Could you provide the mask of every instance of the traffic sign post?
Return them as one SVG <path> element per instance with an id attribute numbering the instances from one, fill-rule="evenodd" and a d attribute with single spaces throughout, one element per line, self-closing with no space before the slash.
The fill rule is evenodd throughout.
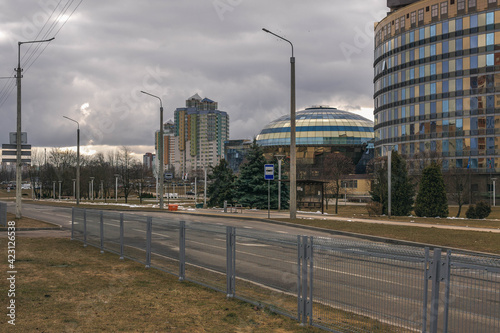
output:
<path id="1" fill-rule="evenodd" d="M 274 180 L 274 165 L 272 164 L 266 164 L 264 170 L 265 181 L 266 180 L 268 180 L 268 220 L 270 217 L 270 181 L 273 180 Z"/>

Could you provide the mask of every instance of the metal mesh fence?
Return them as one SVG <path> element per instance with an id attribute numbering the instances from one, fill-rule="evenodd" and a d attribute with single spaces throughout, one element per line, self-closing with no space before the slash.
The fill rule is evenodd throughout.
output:
<path id="1" fill-rule="evenodd" d="M 297 236 L 292 236 L 281 234 L 273 234 L 244 229 L 238 229 L 236 235 L 236 296 L 256 304 L 266 305 L 276 311 L 294 318 L 297 318 L 297 276 L 298 272 L 297 243 Z"/>
<path id="2" fill-rule="evenodd" d="M 448 315 L 449 319 L 447 322 L 448 327 L 447 332 L 465 332 L 469 333 L 490 332 L 500 332 L 500 259 L 496 259 L 484 257 L 459 255 L 451 255 L 450 266 L 450 285 L 448 295 L 444 296 L 449 305 Z"/>
<path id="3" fill-rule="evenodd" d="M 345 242 L 324 238 L 315 238 L 313 248 L 314 257 L 313 288 L 313 324 L 341 332 L 350 332 L 354 330 L 361 332 L 370 332 L 369 328 L 363 329 L 359 324 L 369 318 L 378 320 L 385 325 L 384 332 L 396 331 L 390 326 L 421 331 L 423 300 L 423 285 L 425 254 L 417 249 L 400 248 L 396 247 L 391 251 L 387 246 L 374 244 L 369 246 L 365 243 Z"/>
<path id="4" fill-rule="evenodd" d="M 186 225 L 186 280 L 195 281 L 211 287 L 217 290 L 225 292 L 226 288 L 226 227 L 217 225 L 208 225 L 197 223 L 191 223 Z"/>
<path id="5" fill-rule="evenodd" d="M 103 245 L 105 250 L 115 253 L 120 254 L 120 246 L 121 242 L 120 237 L 120 213 L 112 212 L 103 212 Z"/>
<path id="6" fill-rule="evenodd" d="M 201 223 L 193 223 L 115 213 L 73 208 L 72 238 L 162 270 L 175 275 L 250 302 L 268 307 L 275 311 L 312 325 L 337 332 L 413 332 L 417 331 L 440 332 L 500 332 L 500 259 L 496 256 L 484 256 L 458 252 L 442 254 L 440 248 L 433 251 L 420 248 L 332 238 L 297 236 Z"/>
<path id="7" fill-rule="evenodd" d="M 124 244 L 123 255 L 128 258 L 137 261 L 141 263 L 146 264 L 146 254 L 145 254 L 147 243 L 146 244 L 147 221 L 146 217 L 132 215 L 128 214 L 124 214 L 124 227 L 123 234 Z"/>
<path id="8" fill-rule="evenodd" d="M 151 253 L 151 266 L 162 270 L 177 276 L 179 275 L 179 235 L 180 229 L 179 222 L 172 222 L 161 219 L 153 218 Z"/>
<path id="9" fill-rule="evenodd" d="M 84 241 L 84 209 L 81 209 L 73 208 L 72 233 L 72 238 L 77 240 Z"/>
<path id="10" fill-rule="evenodd" d="M 86 240 L 87 244 L 97 247 L 100 247 L 100 211 L 90 210 L 85 210 L 86 216 L 86 234 L 87 232 Z"/>

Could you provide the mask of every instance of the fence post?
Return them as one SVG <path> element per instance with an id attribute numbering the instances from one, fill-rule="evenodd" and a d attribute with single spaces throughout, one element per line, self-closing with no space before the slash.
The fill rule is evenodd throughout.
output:
<path id="1" fill-rule="evenodd" d="M 425 247 L 425 257 L 424 276 L 423 297 L 422 321 L 422 332 L 426 333 L 427 329 L 427 316 L 428 294 L 428 281 L 430 278 L 430 266 L 429 251 L 429 247 Z"/>
<path id="2" fill-rule="evenodd" d="M 185 252 L 186 234 L 185 221 L 180 221 L 179 230 L 179 280 L 184 282 L 185 278 Z"/>
<path id="3" fill-rule="evenodd" d="M 302 316 L 302 307 L 301 286 L 301 269 L 302 271 L 301 265 L 302 267 L 301 262 L 303 250 L 302 240 L 300 235 L 297 235 L 297 318 L 300 323 Z"/>
<path id="4" fill-rule="evenodd" d="M 146 250 L 146 268 L 150 268 L 151 264 L 151 247 L 152 227 L 152 217 L 147 217 L 147 231 Z"/>
<path id="5" fill-rule="evenodd" d="M 309 238 L 309 242 L 307 248 L 307 258 L 309 261 L 309 299 L 307 303 L 306 315 L 309 316 L 309 325 L 312 325 L 313 315 L 313 272 L 314 268 L 313 255 L 313 238 L 311 235 Z"/>
<path id="6" fill-rule="evenodd" d="M 443 332 L 448 332 L 449 305 L 450 289 L 450 276 L 451 254 L 451 250 L 448 250 L 442 264 L 441 280 L 445 279 L 444 280 L 445 284 L 445 297 L 444 302 L 443 323 Z"/>
<path id="7" fill-rule="evenodd" d="M 122 213 L 120 213 L 120 260 L 123 260 L 124 258 L 124 214 Z"/>
<path id="8" fill-rule="evenodd" d="M 74 240 L 74 229 L 75 213 L 75 207 L 72 207 L 72 212 L 71 229 L 71 240 Z"/>
<path id="9" fill-rule="evenodd" d="M 100 211 L 100 252 L 101 254 L 104 253 L 104 230 L 103 215 L 103 211 Z"/>
<path id="10" fill-rule="evenodd" d="M 308 246 L 309 248 L 308 240 L 308 236 L 302 236 L 301 248 L 302 250 L 301 257 L 302 261 L 301 268 L 301 315 L 302 313 L 301 320 L 301 325 L 303 326 L 307 324 L 307 314 L 308 306 L 307 302 L 308 296 L 308 286 L 307 282 L 308 276 Z"/>
<path id="11" fill-rule="evenodd" d="M 84 214 L 83 218 L 84 226 L 84 247 L 87 247 L 87 213 L 85 208 L 83 214 Z"/>
<path id="12" fill-rule="evenodd" d="M 227 297 L 234 297 L 235 291 L 235 256 L 236 252 L 235 250 L 236 244 L 235 240 L 236 228 L 228 226 L 226 228 L 226 253 L 227 251 L 226 260 L 226 265 L 227 287 Z"/>
<path id="13" fill-rule="evenodd" d="M 441 248 L 435 248 L 431 265 L 431 275 L 430 277 L 432 282 L 431 301 L 430 326 L 430 333 L 437 333 L 438 325 L 439 303 L 439 292 L 441 260 Z"/>

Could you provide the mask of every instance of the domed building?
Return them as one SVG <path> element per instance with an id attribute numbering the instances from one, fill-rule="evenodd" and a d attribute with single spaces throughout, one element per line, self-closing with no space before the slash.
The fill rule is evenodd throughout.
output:
<path id="1" fill-rule="evenodd" d="M 326 106 L 314 106 L 296 112 L 296 137 L 297 159 L 297 170 L 299 178 L 316 178 L 322 167 L 322 158 L 324 154 L 339 152 L 351 158 L 356 166 L 356 173 L 365 173 L 366 164 L 373 156 L 373 140 L 374 136 L 373 121 L 353 113 Z M 285 115 L 269 123 L 256 138 L 257 143 L 263 147 L 268 159 L 272 158 L 272 155 L 279 154 L 289 155 L 290 139 L 290 115 Z"/>

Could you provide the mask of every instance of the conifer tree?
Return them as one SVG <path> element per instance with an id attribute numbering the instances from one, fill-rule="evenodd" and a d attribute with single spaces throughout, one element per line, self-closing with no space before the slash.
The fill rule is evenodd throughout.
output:
<path id="1" fill-rule="evenodd" d="M 213 167 L 209 175 L 209 179 L 213 181 L 209 185 L 207 190 L 207 194 L 209 198 L 208 204 L 211 206 L 217 206 L 221 207 L 224 206 L 224 201 L 226 201 L 231 205 L 234 201 L 234 196 L 235 182 L 236 178 L 233 173 L 226 160 L 222 159 L 217 166 Z"/>
<path id="2" fill-rule="evenodd" d="M 235 197 L 237 202 L 245 207 L 263 209 L 267 209 L 268 205 L 268 182 L 264 178 L 264 168 L 266 161 L 263 155 L 263 149 L 254 141 L 250 148 L 246 157 L 246 162 L 240 166 L 240 173 L 235 185 Z M 270 182 L 271 188 L 271 209 L 277 209 L 278 204 L 277 191 L 278 187 L 277 174 L 277 167 L 275 164 L 275 180 Z M 281 203 L 281 207 L 285 210 L 288 206 L 288 190 L 282 182 Z"/>
<path id="3" fill-rule="evenodd" d="M 448 217 L 448 208 L 446 192 L 443 176 L 441 172 L 441 168 L 439 164 L 433 162 L 423 170 L 422 178 L 420 182 L 418 195 L 417 195 L 415 207 L 415 215 L 422 217 Z"/>
<path id="4" fill-rule="evenodd" d="M 415 186 L 409 178 L 405 159 L 397 152 L 393 151 L 391 155 L 391 215 L 398 216 L 407 216 L 411 214 L 412 208 L 414 202 Z M 379 161 L 375 171 L 375 180 L 372 191 L 370 193 L 372 197 L 372 201 L 381 203 L 383 207 L 383 214 L 388 214 L 388 179 L 387 181 L 388 170 L 387 161 Z"/>

